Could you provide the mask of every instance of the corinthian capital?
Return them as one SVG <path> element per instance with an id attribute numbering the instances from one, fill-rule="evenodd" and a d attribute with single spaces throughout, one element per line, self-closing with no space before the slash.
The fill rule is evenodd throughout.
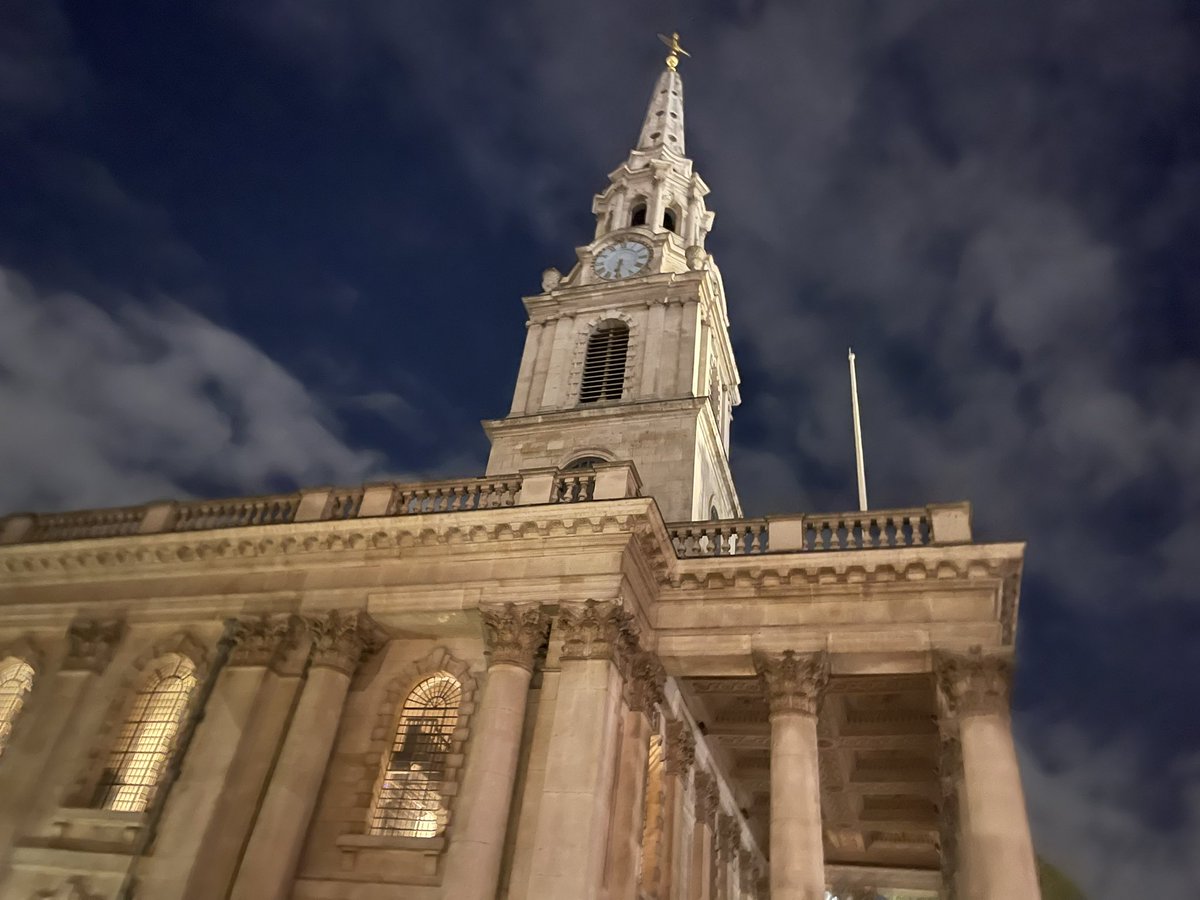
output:
<path id="1" fill-rule="evenodd" d="M 938 683 L 947 711 L 952 718 L 984 714 L 1009 714 L 1009 692 L 1012 675 L 1012 659 L 1006 655 L 986 655 L 977 647 L 965 654 L 939 652 L 935 659 Z"/>
<path id="2" fill-rule="evenodd" d="M 275 616 L 263 615 L 237 619 L 233 627 L 234 646 L 229 659 L 229 666 L 269 666 L 297 645 L 297 623 L 293 616 Z"/>
<path id="3" fill-rule="evenodd" d="M 711 823 L 718 809 L 719 797 L 719 791 L 716 780 L 711 774 L 701 769 L 697 769 L 694 776 L 695 800 L 695 818 L 698 823 Z"/>
<path id="4" fill-rule="evenodd" d="M 630 657 L 625 675 L 625 684 L 624 695 L 630 710 L 644 713 L 654 722 L 656 707 L 663 702 L 666 675 L 662 665 L 655 654 L 649 651 L 641 651 Z"/>
<path id="5" fill-rule="evenodd" d="M 62 669 L 69 671 L 88 671 L 99 674 L 103 671 L 110 661 L 123 633 L 123 623 L 117 620 L 101 621 L 90 619 L 76 619 L 68 628 L 67 634 L 68 646 Z"/>
<path id="6" fill-rule="evenodd" d="M 759 652 L 754 653 L 754 665 L 763 683 L 767 695 L 771 715 L 789 712 L 798 712 L 815 716 L 829 678 L 829 661 L 826 651 L 801 654 L 788 650 L 777 656 Z"/>
<path id="7" fill-rule="evenodd" d="M 619 602 L 604 602 L 587 599 L 584 603 L 564 605 L 560 615 L 559 623 L 563 636 L 562 660 L 609 659 L 617 662 L 623 654 L 631 653 L 638 642 L 632 615 L 626 611 Z"/>
<path id="8" fill-rule="evenodd" d="M 490 665 L 510 664 L 532 671 L 534 658 L 546 635 L 549 621 L 541 606 L 536 604 L 518 605 L 510 602 L 500 606 L 479 608 L 483 622 L 486 647 Z"/>
<path id="9" fill-rule="evenodd" d="M 351 676 L 362 660 L 383 643 L 378 627 L 366 612 L 340 612 L 334 609 L 323 617 L 306 619 L 306 625 L 312 637 L 312 666 L 333 668 Z"/>
<path id="10" fill-rule="evenodd" d="M 664 746 L 664 771 L 668 774 L 674 774 L 685 777 L 695 763 L 695 739 L 689 724 L 683 720 L 672 720 L 667 722 Z"/>

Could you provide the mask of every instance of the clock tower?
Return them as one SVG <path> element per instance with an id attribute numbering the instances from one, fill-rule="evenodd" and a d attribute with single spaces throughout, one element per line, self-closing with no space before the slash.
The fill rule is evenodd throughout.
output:
<path id="1" fill-rule="evenodd" d="M 577 262 L 565 275 L 552 268 L 543 273 L 541 293 L 523 299 L 528 316 L 527 335 L 511 409 L 507 417 L 483 423 L 492 444 L 487 470 L 491 474 L 541 467 L 561 468 L 602 460 L 633 460 L 641 477 L 645 494 L 655 497 L 667 521 L 735 517 L 741 512 L 728 461 L 731 410 L 739 403 L 739 377 L 729 336 L 725 296 L 720 272 L 704 245 L 715 216 L 704 203 L 709 189 L 685 153 L 683 87 L 677 68 L 681 49 L 676 38 L 652 94 L 636 147 L 592 202 L 597 224 L 592 241 L 576 250 Z"/>

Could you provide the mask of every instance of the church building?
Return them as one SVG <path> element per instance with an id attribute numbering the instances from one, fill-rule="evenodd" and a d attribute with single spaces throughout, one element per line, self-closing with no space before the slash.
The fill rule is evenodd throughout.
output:
<path id="1" fill-rule="evenodd" d="M 1038 900 L 1038 881 L 1010 720 L 1010 687 L 1024 544 L 974 542 L 969 504 L 744 518 L 729 464 L 731 417 L 741 398 L 721 271 L 705 246 L 714 222 L 708 187 L 686 154 L 678 38 L 654 87 L 636 145 L 594 199 L 595 231 L 569 272 L 546 269 L 538 295 L 524 298 L 528 329 L 508 415 L 483 423 L 492 446 L 484 475 L 453 480 L 308 488 L 286 494 L 0 517 L 0 897 L 4 900 L 823 900 Z"/>

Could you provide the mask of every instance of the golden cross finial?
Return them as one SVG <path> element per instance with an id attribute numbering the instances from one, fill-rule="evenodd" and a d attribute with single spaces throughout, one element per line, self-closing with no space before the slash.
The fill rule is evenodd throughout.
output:
<path id="1" fill-rule="evenodd" d="M 679 33 L 672 33 L 670 38 L 660 33 L 658 37 L 669 49 L 669 53 L 665 60 L 667 68 L 673 71 L 677 68 L 680 54 L 690 57 L 690 53 L 683 49 L 679 42 Z"/>

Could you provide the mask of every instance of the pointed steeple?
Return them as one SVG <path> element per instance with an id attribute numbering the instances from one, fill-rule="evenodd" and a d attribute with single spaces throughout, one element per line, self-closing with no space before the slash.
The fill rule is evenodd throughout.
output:
<path id="1" fill-rule="evenodd" d="M 659 37 L 670 51 L 665 61 L 665 68 L 659 77 L 649 103 L 637 146 L 637 150 L 651 150 L 661 147 L 668 148 L 681 157 L 685 152 L 683 93 L 682 81 L 677 70 L 680 55 L 691 55 L 679 45 L 679 34 L 674 32 L 669 39 L 660 33 Z"/>

